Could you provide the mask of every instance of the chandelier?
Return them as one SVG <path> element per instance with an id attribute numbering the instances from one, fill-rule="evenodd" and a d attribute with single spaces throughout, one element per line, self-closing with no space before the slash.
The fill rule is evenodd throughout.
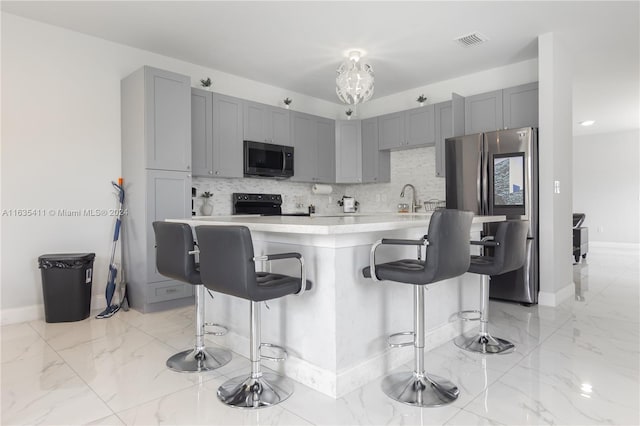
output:
<path id="1" fill-rule="evenodd" d="M 368 64 L 364 63 L 360 60 L 361 52 L 357 51 L 351 51 L 349 55 L 348 59 L 337 68 L 336 85 L 336 94 L 343 103 L 356 105 L 364 102 L 370 99 L 374 92 L 374 75 L 372 67 Z"/>

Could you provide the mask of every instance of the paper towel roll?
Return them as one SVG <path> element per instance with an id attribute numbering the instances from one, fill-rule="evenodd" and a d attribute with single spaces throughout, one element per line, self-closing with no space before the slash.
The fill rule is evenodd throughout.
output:
<path id="1" fill-rule="evenodd" d="M 332 192 L 332 186 L 328 185 L 320 184 L 314 184 L 312 187 L 312 193 L 321 195 L 326 194 L 331 194 Z"/>

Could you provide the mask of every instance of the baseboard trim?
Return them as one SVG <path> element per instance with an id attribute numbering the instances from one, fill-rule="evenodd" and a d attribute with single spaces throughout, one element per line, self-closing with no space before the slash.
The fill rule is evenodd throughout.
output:
<path id="1" fill-rule="evenodd" d="M 593 248 L 614 248 L 627 249 L 631 249 L 640 250 L 640 243 L 631 243 L 613 242 L 593 241 L 589 241 L 589 246 Z"/>
<path id="2" fill-rule="evenodd" d="M 571 283 L 559 290 L 555 292 L 546 292 L 540 291 L 538 297 L 538 302 L 540 305 L 553 307 L 557 306 L 566 300 L 570 298 L 575 296 L 575 285 L 572 281 Z"/>
<path id="3" fill-rule="evenodd" d="M 33 305 L 8 309 L 4 309 L 0 310 L 0 325 L 7 325 L 36 320 L 44 319 L 44 304 Z M 106 300 L 104 297 L 92 296 L 90 309 L 92 314 L 95 312 L 100 312 L 105 309 L 106 304 Z"/>

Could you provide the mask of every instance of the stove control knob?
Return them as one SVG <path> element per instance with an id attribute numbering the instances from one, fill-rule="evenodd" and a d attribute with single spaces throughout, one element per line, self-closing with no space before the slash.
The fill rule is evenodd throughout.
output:
<path id="1" fill-rule="evenodd" d="M 244 197 L 244 200 L 248 200 L 249 198 L 246 194 Z"/>

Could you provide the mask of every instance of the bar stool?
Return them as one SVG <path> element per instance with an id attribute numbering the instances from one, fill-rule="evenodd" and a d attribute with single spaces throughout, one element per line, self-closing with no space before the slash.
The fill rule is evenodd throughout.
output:
<path id="1" fill-rule="evenodd" d="M 479 256 L 471 256 L 468 272 L 481 275 L 480 310 L 460 311 L 459 316 L 465 320 L 464 314 L 479 314 L 479 318 L 471 319 L 480 321 L 480 330 L 478 335 L 470 337 L 460 335 L 453 341 L 457 346 L 464 350 L 486 354 L 508 353 L 514 350 L 514 344 L 504 339 L 491 336 L 488 330 L 489 292 L 489 280 L 491 275 L 498 275 L 519 269 L 524 265 L 526 258 L 526 245 L 529 222 L 520 220 L 508 220 L 498 224 L 495 236 L 489 236 L 480 241 L 472 241 L 471 244 L 483 246 L 483 254 Z M 493 256 L 484 256 L 485 247 L 493 247 Z"/>
<path id="2" fill-rule="evenodd" d="M 195 348 L 180 352 L 172 356 L 167 360 L 166 364 L 169 369 L 180 372 L 200 372 L 213 370 L 226 364 L 232 359 L 229 351 L 205 346 L 204 335 L 209 334 L 221 335 L 225 333 L 206 333 L 204 317 L 204 288 L 194 256 L 194 242 L 191 227 L 185 224 L 158 221 L 153 223 L 156 241 L 156 266 L 160 274 L 176 280 L 196 286 L 196 313 L 195 317 L 196 329 L 196 337 Z M 217 324 L 205 324 L 207 325 L 218 326 Z"/>
<path id="3" fill-rule="evenodd" d="M 462 275 L 468 270 L 470 253 L 469 238 L 473 214 L 465 211 L 440 209 L 435 211 L 431 217 L 427 234 L 420 240 L 386 239 L 379 240 L 372 246 L 370 254 L 370 266 L 363 269 L 363 275 L 376 281 L 385 280 L 412 284 L 414 289 L 414 331 L 396 334 L 412 334 L 415 357 L 414 372 L 404 372 L 387 375 L 382 382 L 382 389 L 385 394 L 396 401 L 415 406 L 426 407 L 439 406 L 453 402 L 460 395 L 456 385 L 446 379 L 426 373 L 424 367 L 425 314 L 424 305 L 424 295 L 425 285 Z M 405 259 L 382 264 L 375 264 L 375 252 L 380 245 L 412 245 L 418 247 L 418 259 Z M 424 261 L 420 260 L 422 246 L 426 247 L 426 256 Z"/>
<path id="4" fill-rule="evenodd" d="M 311 287 L 311 282 L 307 280 L 303 257 L 298 253 L 289 253 L 255 256 L 249 228 L 242 226 L 199 226 L 195 228 L 200 251 L 201 272 L 204 285 L 211 290 L 245 299 L 250 301 L 250 352 L 251 370 L 250 374 L 233 378 L 222 384 L 217 393 L 219 399 L 225 404 L 240 408 L 260 408 L 275 405 L 287 399 L 293 393 L 293 386 L 290 380 L 282 376 L 261 371 L 261 358 L 279 361 L 286 359 L 286 351 L 278 346 L 261 342 L 260 332 L 261 328 L 259 302 L 278 298 L 293 294 L 301 295 Z M 301 277 L 295 277 L 279 274 L 255 271 L 255 261 L 270 261 L 282 259 L 296 259 L 300 262 Z M 261 355 L 259 350 L 264 346 L 281 349 L 284 355 L 278 358 Z"/>

